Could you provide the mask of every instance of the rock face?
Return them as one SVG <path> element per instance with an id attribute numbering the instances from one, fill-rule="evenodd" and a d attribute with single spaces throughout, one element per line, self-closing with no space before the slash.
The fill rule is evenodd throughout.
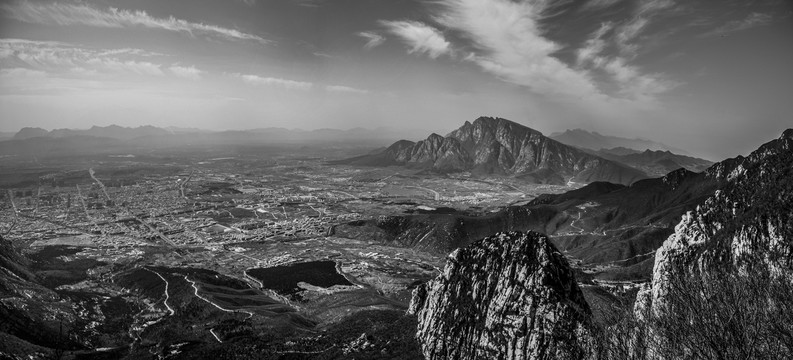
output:
<path id="1" fill-rule="evenodd" d="M 509 232 L 494 235 L 452 252 L 442 274 L 435 279 L 415 289 L 409 312 L 418 315 L 417 337 L 426 359 L 553 359 L 579 356 L 588 339 L 586 327 L 592 314 L 564 256 L 552 246 L 546 236 L 536 233 Z"/>
<path id="2" fill-rule="evenodd" d="M 681 274 L 720 268 L 734 268 L 753 271 L 761 269 L 777 275 L 793 273 L 793 129 L 788 129 L 781 137 L 762 146 L 747 157 L 741 157 L 720 163 L 708 170 L 707 175 L 726 179 L 727 183 L 701 205 L 685 214 L 673 233 L 657 251 L 651 288 L 643 296 L 651 299 L 653 309 L 657 311 L 664 306 L 664 296 L 670 284 Z"/>
<path id="3" fill-rule="evenodd" d="M 644 173 L 628 166 L 587 153 L 544 136 L 539 132 L 514 122 L 499 118 L 481 117 L 472 123 L 467 121 L 463 126 L 444 137 L 434 133 L 426 139 L 415 143 L 403 140 L 395 143 L 381 153 L 367 155 L 339 162 L 343 164 L 378 166 L 403 165 L 409 167 L 441 172 L 471 171 L 480 173 L 517 175 L 533 182 L 563 184 L 571 180 L 577 182 L 607 181 L 615 183 L 628 184 L 646 177 Z"/>

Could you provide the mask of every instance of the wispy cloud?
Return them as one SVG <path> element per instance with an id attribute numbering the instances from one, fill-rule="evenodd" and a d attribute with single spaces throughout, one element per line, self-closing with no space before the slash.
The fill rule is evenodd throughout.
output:
<path id="1" fill-rule="evenodd" d="M 772 22 L 773 18 L 771 15 L 754 12 L 742 19 L 730 21 L 721 26 L 700 35 L 700 37 L 706 37 L 725 36 L 732 33 L 745 30 L 756 27 L 766 25 Z"/>
<path id="2" fill-rule="evenodd" d="M 332 92 L 348 93 L 357 94 L 367 94 L 370 92 L 369 91 L 361 89 L 359 89 L 351 87 L 336 85 L 329 85 L 325 87 L 326 90 Z"/>
<path id="3" fill-rule="evenodd" d="M 252 85 L 263 86 L 276 86 L 296 90 L 309 90 L 313 88 L 314 84 L 309 82 L 298 81 L 271 77 L 263 77 L 256 75 L 235 73 L 231 75 L 242 80 L 244 82 Z"/>
<path id="4" fill-rule="evenodd" d="M 479 0 L 437 0 L 432 19 L 445 30 L 456 35 L 467 44 L 454 45 L 435 27 L 417 21 L 381 21 L 388 31 L 400 37 L 409 47 L 409 53 L 427 53 L 432 59 L 446 53 L 459 61 L 470 62 L 505 81 L 527 87 L 536 93 L 556 99 L 564 99 L 591 104 L 630 103 L 640 107 L 654 105 L 657 96 L 678 85 L 663 74 L 646 73 L 630 62 L 631 57 L 613 53 L 619 46 L 617 39 L 634 41 L 656 14 L 675 5 L 672 0 L 645 0 L 635 7 L 635 16 L 623 23 L 603 23 L 576 52 L 577 58 L 573 64 L 568 64 L 556 55 L 564 46 L 547 37 L 543 23 L 565 9 L 557 2 L 545 1 Z M 597 1 L 597 6 L 613 5 L 615 1 Z M 465 50 L 466 56 L 455 56 Z"/>
<path id="5" fill-rule="evenodd" d="M 185 33 L 192 35 L 212 36 L 235 40 L 251 40 L 266 44 L 268 41 L 258 36 L 234 29 L 183 20 L 174 17 L 164 18 L 153 17 L 144 11 L 133 11 L 114 8 L 103 9 L 83 3 L 35 3 L 27 1 L 19 1 L 12 3 L 0 5 L 0 9 L 10 17 L 23 22 L 54 25 L 81 25 L 108 28 L 130 28 L 139 27 Z"/>
<path id="6" fill-rule="evenodd" d="M 442 12 L 436 15 L 436 20 L 446 27 L 460 33 L 466 38 L 471 40 L 477 53 L 466 58 L 472 61 L 486 71 L 492 73 L 506 81 L 528 87 L 536 92 L 550 95 L 561 94 L 583 97 L 598 94 L 598 90 L 587 74 L 573 69 L 552 55 L 562 47 L 558 44 L 544 37 L 539 22 L 546 14 L 543 5 L 547 2 L 515 2 L 508 0 L 441 0 Z"/>
<path id="7" fill-rule="evenodd" d="M 36 41 L 17 39 L 0 39 L 0 67 L 24 67 L 51 73 L 69 73 L 77 75 L 116 74 L 129 74 L 149 76 L 160 76 L 165 75 L 163 69 L 168 68 L 173 75 L 193 79 L 199 77 L 202 72 L 194 67 L 183 67 L 178 64 L 174 64 L 169 67 L 161 62 L 164 55 L 134 48 L 104 49 L 88 48 L 73 44 L 49 41 Z"/>
<path id="8" fill-rule="evenodd" d="M 409 53 L 415 53 L 426 54 L 431 58 L 435 59 L 444 54 L 451 54 L 452 50 L 451 45 L 440 31 L 433 27 L 417 21 L 381 21 L 380 24 L 388 29 L 388 31 L 402 39 L 409 47 Z"/>
<path id="9" fill-rule="evenodd" d="M 650 74 L 641 72 L 639 68 L 630 64 L 627 58 L 619 54 L 609 54 L 606 50 L 610 44 L 606 36 L 614 31 L 614 23 L 603 23 L 577 51 L 577 64 L 579 68 L 592 72 L 599 72 L 607 76 L 608 81 L 612 82 L 616 89 L 616 94 L 621 97 L 647 101 L 651 101 L 656 96 L 666 92 L 679 85 L 679 83 L 668 79 L 663 74 Z M 619 33 L 610 40 L 619 41 Z M 614 43 L 612 47 L 618 47 Z"/>
<path id="10" fill-rule="evenodd" d="M 169 68 L 170 72 L 177 76 L 187 79 L 192 80 L 201 80 L 203 71 L 199 70 L 195 66 L 183 67 L 185 66 L 174 65 Z"/>
<path id="11" fill-rule="evenodd" d="M 581 7 L 584 9 L 601 9 L 609 7 L 614 5 L 624 0 L 589 0 Z"/>
<path id="12" fill-rule="evenodd" d="M 376 33 L 368 31 L 360 32 L 357 35 L 367 40 L 366 44 L 364 46 L 365 49 L 371 49 L 377 47 L 385 42 L 385 37 Z"/>
<path id="13" fill-rule="evenodd" d="M 325 0 L 291 0 L 291 1 L 299 6 L 305 7 L 309 7 L 313 8 L 322 6 L 325 2 Z"/>
<path id="14" fill-rule="evenodd" d="M 129 60 L 123 61 L 111 58 L 95 58 L 87 61 L 86 63 L 95 66 L 95 67 L 108 69 L 115 72 L 128 72 L 140 75 L 159 76 L 164 75 L 161 69 L 162 65 L 150 62 Z"/>
<path id="15" fill-rule="evenodd" d="M 588 62 L 595 60 L 605 49 L 607 45 L 607 41 L 603 37 L 615 27 L 611 22 L 601 23 L 601 26 L 597 29 L 577 52 L 577 62 L 580 67 Z"/>

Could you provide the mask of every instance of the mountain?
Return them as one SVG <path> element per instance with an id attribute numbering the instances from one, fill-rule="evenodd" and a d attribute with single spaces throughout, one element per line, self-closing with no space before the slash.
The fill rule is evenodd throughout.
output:
<path id="1" fill-rule="evenodd" d="M 49 135 L 49 133 L 47 130 L 40 128 L 28 127 L 23 128 L 13 136 L 13 140 L 23 140 L 38 137 L 45 137 Z"/>
<path id="2" fill-rule="evenodd" d="M 499 118 L 480 117 L 472 123 L 467 121 L 463 126 L 444 137 L 434 133 L 424 140 L 415 142 L 404 140 L 397 142 L 378 154 L 369 154 L 337 162 L 337 164 L 376 166 L 402 165 L 411 168 L 442 172 L 472 171 L 476 173 L 514 175 L 539 183 L 565 184 L 569 181 L 582 182 L 605 181 L 627 184 L 646 177 L 641 171 L 585 152 L 546 137 L 537 131 L 511 121 Z"/>
<path id="3" fill-rule="evenodd" d="M 453 252 L 449 257 L 442 273 L 436 278 L 414 290 L 409 312 L 418 315 L 417 337 L 425 359 L 541 359 L 578 358 L 583 352 L 591 311 L 564 256 L 542 234 L 513 232 L 495 234 Z"/>
<path id="4" fill-rule="evenodd" d="M 620 147 L 641 151 L 646 149 L 655 150 L 670 151 L 679 154 L 690 155 L 684 150 L 666 145 L 662 143 L 644 139 L 631 139 L 614 136 L 602 135 L 597 132 L 592 132 L 581 129 L 568 130 L 562 133 L 553 133 L 549 137 L 567 145 L 598 151 L 602 149 L 610 149 Z"/>
<path id="5" fill-rule="evenodd" d="M 649 280 L 652 276 L 655 252 L 674 231 L 682 216 L 701 205 L 718 190 L 728 185 L 731 178 L 756 154 L 748 157 L 740 156 L 714 164 L 705 171 L 697 173 L 683 169 L 674 170 L 662 177 L 640 180 L 628 186 L 603 182 L 595 182 L 567 193 L 542 195 L 523 206 L 513 206 L 486 216 L 469 216 L 463 213 L 443 214 L 407 214 L 374 220 L 363 220 L 335 226 L 332 231 L 339 236 L 414 248 L 440 253 L 447 253 L 470 244 L 480 238 L 501 231 L 535 231 L 547 234 L 556 246 L 585 266 L 605 265 L 605 269 L 593 273 L 596 278 L 604 280 Z M 769 146 L 762 146 L 757 152 L 764 153 Z"/>
<path id="6" fill-rule="evenodd" d="M 727 173 L 728 182 L 701 205 L 685 214 L 673 233 L 656 252 L 651 290 L 653 307 L 657 309 L 663 307 L 664 293 L 678 277 L 725 268 L 741 269 L 750 273 L 793 274 L 793 264 L 790 257 L 793 252 L 793 173 L 793 129 L 788 129 L 781 137 L 762 146 L 747 157 L 732 160 L 733 169 Z"/>
<path id="7" fill-rule="evenodd" d="M 714 163 L 713 162 L 698 158 L 682 155 L 675 154 L 669 151 L 653 150 L 648 149 L 643 152 L 639 152 L 624 148 L 616 148 L 608 150 L 602 150 L 595 152 L 595 154 L 607 159 L 615 161 L 641 170 L 651 176 L 659 177 L 677 169 L 682 168 L 695 172 L 700 172 L 705 170 Z"/>
<path id="8" fill-rule="evenodd" d="M 126 140 L 140 137 L 149 136 L 165 135 L 170 132 L 164 129 L 152 126 L 142 126 L 135 128 L 122 127 L 117 125 L 111 125 L 106 127 L 94 126 L 89 129 L 56 129 L 49 131 L 39 128 L 32 128 L 28 127 L 21 129 L 18 133 L 14 135 L 14 140 L 23 140 L 38 137 L 46 137 L 59 138 L 75 136 L 86 136 L 103 137 Z"/>

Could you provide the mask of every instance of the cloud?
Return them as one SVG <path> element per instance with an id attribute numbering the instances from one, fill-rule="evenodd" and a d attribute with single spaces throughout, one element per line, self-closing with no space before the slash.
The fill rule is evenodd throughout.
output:
<path id="1" fill-rule="evenodd" d="M 446 52 L 461 61 L 469 62 L 507 82 L 523 86 L 538 94 L 557 100 L 574 102 L 603 109 L 615 104 L 630 105 L 634 108 L 654 106 L 657 96 L 678 85 L 663 74 L 648 74 L 629 62 L 629 58 L 618 53 L 606 54 L 620 48 L 616 39 L 634 40 L 642 31 L 656 12 L 667 9 L 675 3 L 668 0 L 646 0 L 636 7 L 635 16 L 625 23 L 603 23 L 574 53 L 578 56 L 572 65 L 555 56 L 564 46 L 547 37 L 543 22 L 563 11 L 558 2 L 548 0 L 526 1 L 498 0 L 437 0 L 432 19 L 446 31 L 453 33 L 466 44 L 453 45 L 442 36 L 439 30 L 419 22 L 381 22 L 413 47 L 410 52 L 424 51 L 419 40 L 428 38 L 410 34 L 436 33 L 440 38 L 434 57 Z M 464 48 L 467 55 L 463 57 L 453 56 L 462 52 Z M 421 32 L 417 29 L 432 29 Z"/>
<path id="2" fill-rule="evenodd" d="M 139 27 L 184 33 L 218 37 L 234 40 L 252 40 L 267 44 L 268 41 L 258 36 L 242 32 L 238 30 L 178 19 L 172 16 L 168 18 L 158 18 L 150 16 L 144 11 L 132 11 L 114 8 L 101 9 L 84 3 L 34 3 L 27 1 L 18 1 L 11 4 L 0 5 L 0 9 L 12 18 L 23 22 L 54 25 L 82 25 L 106 28 L 130 28 Z"/>
<path id="3" fill-rule="evenodd" d="M 131 60 L 122 61 L 117 59 L 109 58 L 94 58 L 85 62 L 96 67 L 108 69 L 115 72 L 128 72 L 140 75 L 161 76 L 164 74 L 161 69 L 161 65 L 144 61 L 142 62 Z"/>
<path id="4" fill-rule="evenodd" d="M 89 75 L 95 74 L 99 71 L 117 73 L 131 73 L 140 75 L 163 76 L 162 65 L 148 60 L 161 55 L 143 50 L 131 48 L 111 49 L 94 49 L 61 42 L 45 41 L 36 41 L 17 39 L 0 39 L 0 66 L 9 67 L 20 65 L 49 72 L 61 72 L 68 71 L 75 74 Z"/>
<path id="5" fill-rule="evenodd" d="M 616 94 L 621 97 L 639 100 L 646 102 L 652 102 L 655 96 L 666 92 L 679 85 L 679 83 L 669 80 L 663 74 L 646 74 L 641 72 L 638 67 L 629 64 L 627 59 L 619 54 L 609 55 L 606 50 L 608 46 L 607 35 L 615 29 L 613 23 L 603 23 L 577 51 L 577 64 L 579 68 L 594 72 L 598 71 L 606 75 L 616 88 Z M 619 41 L 619 33 L 611 41 Z"/>
<path id="6" fill-rule="evenodd" d="M 627 64 L 625 59 L 618 57 L 602 62 L 600 68 L 604 70 L 613 77 L 619 87 L 619 93 L 624 96 L 648 102 L 652 101 L 658 95 L 666 92 L 679 85 L 679 83 L 671 80 L 666 79 L 662 74 L 642 74 L 637 67 Z"/>
<path id="7" fill-rule="evenodd" d="M 193 66 L 186 67 L 175 65 L 169 68 L 170 72 L 177 76 L 187 79 L 192 80 L 201 80 L 203 71 L 200 70 Z"/>
<path id="8" fill-rule="evenodd" d="M 373 32 L 367 31 L 359 32 L 357 35 L 367 40 L 366 44 L 364 46 L 365 49 L 371 49 L 380 45 L 384 43 L 386 39 L 383 36 Z"/>
<path id="9" fill-rule="evenodd" d="M 235 73 L 231 75 L 242 80 L 244 82 L 252 85 L 263 86 L 276 86 L 296 90 L 309 90 L 313 88 L 313 83 L 270 77 L 263 77 L 256 75 Z"/>
<path id="10" fill-rule="evenodd" d="M 605 50 L 607 43 L 604 39 L 605 34 L 612 30 L 614 26 L 612 23 L 607 22 L 602 24 L 591 36 L 577 52 L 577 62 L 579 67 L 589 61 L 596 59 L 599 54 Z"/>
<path id="11" fill-rule="evenodd" d="M 706 37 L 725 36 L 732 33 L 745 30 L 756 27 L 766 25 L 772 22 L 773 19 L 771 15 L 754 12 L 742 19 L 730 21 L 719 27 L 708 32 L 701 34 L 700 37 Z"/>
<path id="12" fill-rule="evenodd" d="M 508 0 L 440 0 L 443 11 L 434 17 L 439 23 L 469 39 L 476 50 L 476 54 L 466 58 L 482 68 L 506 81 L 528 87 L 537 93 L 548 94 L 562 94 L 577 97 L 586 97 L 599 94 L 598 90 L 586 73 L 573 69 L 552 55 L 562 47 L 544 36 L 538 21 L 545 16 L 544 2 L 515 2 Z"/>
<path id="13" fill-rule="evenodd" d="M 299 6 L 306 7 L 314 8 L 322 6 L 324 4 L 325 0 L 290 0 L 294 3 Z"/>
<path id="14" fill-rule="evenodd" d="M 350 93 L 357 94 L 368 94 L 369 92 L 370 91 L 345 86 L 335 85 L 329 85 L 325 87 L 326 90 L 332 92 Z"/>
<path id="15" fill-rule="evenodd" d="M 427 54 L 430 58 L 435 59 L 444 54 L 452 54 L 451 44 L 445 38 L 441 32 L 435 28 L 417 21 L 384 21 L 379 22 L 384 26 L 393 34 L 401 38 L 410 48 L 409 53 L 414 53 Z"/>
<path id="16" fill-rule="evenodd" d="M 624 0 L 589 0 L 581 7 L 584 9 L 603 9 L 614 5 Z"/>

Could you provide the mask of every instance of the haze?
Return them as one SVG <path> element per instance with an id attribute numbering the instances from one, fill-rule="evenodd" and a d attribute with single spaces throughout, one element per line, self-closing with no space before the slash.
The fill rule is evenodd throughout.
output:
<path id="1" fill-rule="evenodd" d="M 651 138 L 714 160 L 745 153 L 776 137 L 793 122 L 793 9 L 788 1 L 749 1 L 599 0 L 577 1 L 443 0 L 435 1 L 353 0 L 137 1 L 13 1 L 0 4 L 0 131 L 16 131 L 26 126 L 47 128 L 85 128 L 96 125 L 197 127 L 216 130 L 279 127 L 311 129 L 322 128 L 380 127 L 451 130 L 482 114 L 508 118 L 548 134 L 570 128 L 582 128 L 618 136 Z"/>

